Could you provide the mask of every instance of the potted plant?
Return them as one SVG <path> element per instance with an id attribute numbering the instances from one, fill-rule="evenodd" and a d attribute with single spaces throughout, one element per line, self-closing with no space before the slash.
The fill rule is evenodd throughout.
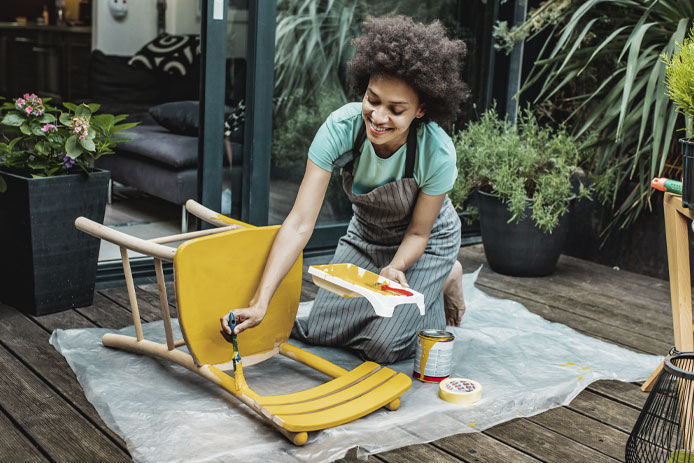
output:
<path id="1" fill-rule="evenodd" d="M 677 111 L 685 117 L 685 137 L 679 140 L 683 155 L 683 183 L 682 202 L 684 206 L 694 210 L 694 188 L 692 188 L 692 176 L 694 176 L 694 27 L 693 25 L 683 43 L 677 43 L 674 52 L 670 58 L 666 55 L 661 55 L 666 67 L 666 77 L 665 82 L 666 94 L 674 103 Z"/>
<path id="2" fill-rule="evenodd" d="M 472 191 L 478 191 L 478 202 L 481 232 L 485 254 L 491 268 L 497 272 L 517 276 L 541 276 L 551 274 L 554 270 L 567 235 L 567 214 L 571 200 L 576 196 L 588 196 L 588 191 L 582 184 L 572 185 L 572 177 L 580 160 L 578 145 L 564 130 L 540 126 L 531 112 L 526 109 L 514 124 L 497 116 L 496 108 L 493 107 L 484 113 L 479 121 L 469 123 L 466 128 L 454 135 L 459 174 L 450 196 L 456 206 L 462 208 Z"/>
<path id="3" fill-rule="evenodd" d="M 100 105 L 63 103 L 64 109 L 58 109 L 34 94 L 26 94 L 12 102 L 4 102 L 0 107 L 0 247 L 4 262 L 0 269 L 0 301 L 32 314 L 38 315 L 92 304 L 99 244 L 97 240 L 77 231 L 74 227 L 75 217 L 85 216 L 99 222 L 103 221 L 109 176 L 108 172 L 93 169 L 93 160 L 112 151 L 117 142 L 125 140 L 117 137 L 118 133 L 136 124 L 123 122 L 127 115 L 94 114 Z"/>

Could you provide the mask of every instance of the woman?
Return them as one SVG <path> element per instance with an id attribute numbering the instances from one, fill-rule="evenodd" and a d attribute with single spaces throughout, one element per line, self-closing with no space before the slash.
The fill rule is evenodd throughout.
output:
<path id="1" fill-rule="evenodd" d="M 349 66 L 356 89 L 363 97 L 362 103 L 350 103 L 332 113 L 318 131 L 309 150 L 306 170 L 293 207 L 275 239 L 258 288 L 248 308 L 232 310 L 237 323 L 236 333 L 260 323 L 274 292 L 310 238 L 334 167 L 342 168 L 343 186 L 353 205 L 354 213 L 345 236 L 340 239 L 332 263 L 354 263 L 425 294 L 426 314 L 422 317 L 414 304 L 398 306 L 392 318 L 379 318 L 364 298 L 345 299 L 320 289 L 308 319 L 298 320 L 291 336 L 312 344 L 346 347 L 366 359 L 388 364 L 414 355 L 415 332 L 423 328 L 443 329 L 446 324 L 459 325 L 465 308 L 462 297 L 462 268 L 456 259 L 460 244 L 460 221 L 446 194 L 452 187 L 457 174 L 454 149 L 451 139 L 440 127 L 452 122 L 467 91 L 459 77 L 461 61 L 466 49 L 461 41 L 449 40 L 438 21 L 426 26 L 399 15 L 391 18 L 371 19 L 365 22 L 362 35 L 355 40 L 356 54 Z M 227 316 L 221 319 L 223 335 L 228 338 L 231 334 Z"/>

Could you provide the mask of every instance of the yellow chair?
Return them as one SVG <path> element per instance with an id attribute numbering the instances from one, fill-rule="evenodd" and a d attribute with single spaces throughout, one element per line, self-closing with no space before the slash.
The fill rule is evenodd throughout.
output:
<path id="1" fill-rule="evenodd" d="M 245 307 L 252 297 L 260 278 L 273 241 L 280 226 L 255 227 L 218 214 L 191 200 L 186 205 L 189 212 L 219 228 L 148 240 L 143 240 L 111 229 L 82 217 L 75 222 L 77 228 L 94 236 L 118 244 L 120 248 L 136 333 L 135 337 L 113 334 L 105 334 L 101 342 L 106 346 L 163 358 L 181 365 L 219 385 L 248 406 L 296 445 L 303 445 L 307 439 L 307 432 L 337 426 L 366 415 L 382 407 L 394 410 L 399 407 L 399 398 L 411 385 L 411 379 L 406 375 L 367 361 L 350 371 L 286 342 L 289 337 L 299 304 L 302 276 L 302 260 L 300 256 L 278 288 L 262 323 L 238 335 L 238 348 L 242 361 L 234 365 L 235 350 L 220 334 L 219 319 L 233 308 Z M 253 391 L 243 377 L 243 367 L 259 363 L 279 353 L 311 367 L 334 379 L 311 389 L 282 395 L 262 396 Z M 160 296 L 160 303 L 167 344 L 144 340 L 128 257 L 128 249 L 153 257 Z M 174 341 L 161 261 L 173 261 L 176 297 L 183 339 Z M 163 244 L 184 241 L 176 248 Z M 180 349 L 184 344 L 191 354 Z"/>

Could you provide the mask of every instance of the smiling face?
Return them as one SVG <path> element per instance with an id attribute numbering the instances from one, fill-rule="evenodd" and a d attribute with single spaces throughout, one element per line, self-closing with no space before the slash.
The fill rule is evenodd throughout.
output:
<path id="1" fill-rule="evenodd" d="M 366 125 L 366 131 L 367 137 L 372 144 L 377 155 L 387 157 L 391 155 L 406 142 L 411 124 L 415 118 L 421 118 L 425 113 L 424 106 L 414 88 L 401 79 L 394 77 L 373 75 L 370 80 L 362 102 L 362 112 Z"/>

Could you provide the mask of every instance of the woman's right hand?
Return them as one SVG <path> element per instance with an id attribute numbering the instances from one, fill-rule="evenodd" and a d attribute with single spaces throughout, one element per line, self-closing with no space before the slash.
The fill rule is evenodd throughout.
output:
<path id="1" fill-rule="evenodd" d="M 267 309 L 266 307 L 256 306 L 245 308 L 235 309 L 231 311 L 236 321 L 236 326 L 234 330 L 234 334 L 238 334 L 246 329 L 251 328 L 259 324 L 263 319 Z M 221 332 L 224 338 L 230 343 L 232 333 L 229 324 L 229 314 L 227 314 L 220 319 L 221 327 Z"/>

